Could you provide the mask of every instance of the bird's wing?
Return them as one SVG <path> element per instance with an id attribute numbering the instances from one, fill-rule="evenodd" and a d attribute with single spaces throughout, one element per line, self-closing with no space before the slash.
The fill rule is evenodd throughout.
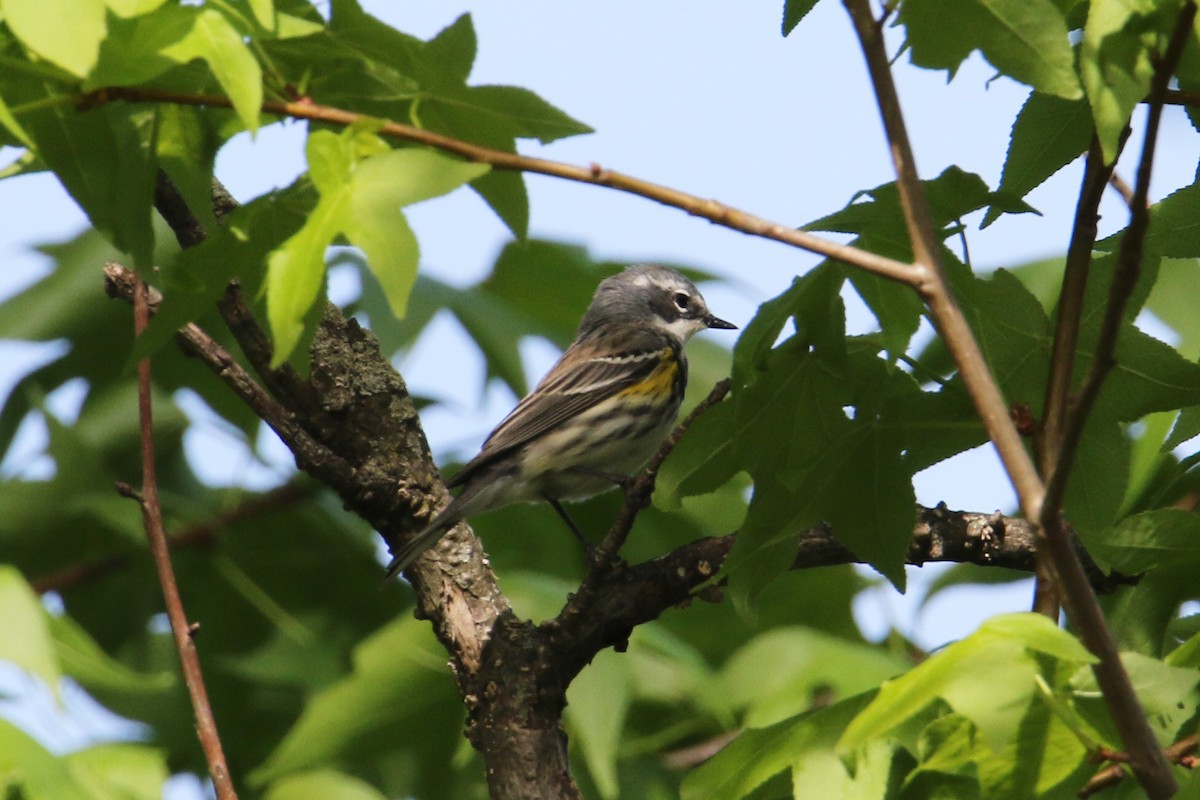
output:
<path id="1" fill-rule="evenodd" d="M 606 349 L 602 354 L 590 343 L 572 345 L 542 380 L 492 432 L 478 455 L 460 470 L 448 484 L 452 487 L 465 483 L 473 473 L 511 451 L 552 430 L 586 409 L 645 379 L 657 368 L 664 358 L 673 356 L 673 350 L 665 338 L 646 336 L 615 352 Z"/>

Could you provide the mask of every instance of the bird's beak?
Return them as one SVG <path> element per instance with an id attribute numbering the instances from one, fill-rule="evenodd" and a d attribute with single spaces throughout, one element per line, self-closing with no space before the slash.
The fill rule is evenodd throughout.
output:
<path id="1" fill-rule="evenodd" d="M 718 318 L 710 314 L 704 320 L 707 327 L 711 329 L 722 329 L 733 330 L 737 329 L 737 326 L 727 321 Z"/>

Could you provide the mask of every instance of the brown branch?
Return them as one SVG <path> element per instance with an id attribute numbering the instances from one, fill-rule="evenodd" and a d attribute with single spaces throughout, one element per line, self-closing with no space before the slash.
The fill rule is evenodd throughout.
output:
<path id="1" fill-rule="evenodd" d="M 182 603 L 171 562 L 159 504 L 154 452 L 151 392 L 151 366 L 148 357 L 138 361 L 138 400 L 143 478 L 142 493 L 136 493 L 129 486 L 121 485 L 117 488 L 122 494 L 137 499 L 141 505 L 146 533 L 163 594 L 164 602 L 196 722 L 197 734 L 204 752 L 218 800 L 237 800 L 208 697 L 193 636 L 194 628 L 188 621 Z M 145 329 L 150 316 L 148 292 L 144 284 L 139 281 L 134 293 L 134 315 L 136 332 L 140 335 Z"/>
<path id="2" fill-rule="evenodd" d="M 1125 317 L 1125 309 L 1140 274 L 1143 242 L 1149 223 L 1148 192 L 1161 115 L 1168 84 L 1190 36 L 1197 9 L 1194 1 L 1184 3 L 1163 57 L 1156 59 L 1141 157 L 1138 167 L 1130 221 L 1118 252 L 1107 305 L 1088 375 L 1068 416 L 1063 432 L 1061 448 L 1055 468 L 1047 477 L 1043 506 L 1037 518 L 1053 551 L 1061 550 L 1062 500 L 1086 422 L 1109 372 L 1114 367 L 1116 342 Z M 1177 782 L 1159 747 L 1119 659 L 1101 610 L 1093 603 L 1080 602 L 1090 594 L 1077 577 L 1058 569 L 1066 591 L 1064 599 L 1085 645 L 1100 659 L 1094 670 L 1112 717 L 1130 758 L 1130 766 L 1151 798 L 1171 797 L 1177 789 Z M 1056 567 L 1061 559 L 1055 554 Z"/>
<path id="3" fill-rule="evenodd" d="M 1095 773 L 1078 793 L 1078 797 L 1085 799 L 1122 781 L 1126 775 L 1126 769 L 1121 765 L 1128 763 L 1130 758 L 1126 753 L 1104 749 L 1100 754 L 1100 760 L 1112 762 Z M 1194 756 L 1197 751 L 1198 739 L 1197 734 L 1192 734 L 1163 749 L 1164 756 L 1170 763 L 1181 765 L 1193 770 L 1196 766 Z"/>
<path id="4" fill-rule="evenodd" d="M 1166 105 L 1179 105 L 1193 107 L 1200 107 L 1200 92 L 1190 90 L 1168 89 L 1162 94 L 1162 102 Z"/>
<path id="5" fill-rule="evenodd" d="M 1056 470 L 1062 443 L 1083 309 L 1083 302 L 1099 220 L 1098 210 L 1107 180 L 1112 174 L 1112 166 L 1105 164 L 1099 141 L 1093 138 L 1085 163 L 1085 168 L 1067 255 L 1058 306 L 1041 426 L 1036 442 L 1040 469 L 1043 480 Z M 1048 552 L 1039 556 L 1033 609 L 1057 621 L 1061 602 Z"/>
<path id="6" fill-rule="evenodd" d="M 1163 106 L 1168 85 L 1188 40 L 1197 9 L 1195 3 L 1189 0 L 1183 6 L 1165 53 L 1157 62 L 1152 82 L 1142 152 L 1137 171 L 1135 192 L 1130 205 L 1130 222 L 1121 241 L 1106 309 L 1089 372 L 1074 404 L 1064 431 L 1059 467 L 1047 480 L 1045 501 L 1053 514 L 1060 504 L 1083 429 L 1108 374 L 1115 365 L 1115 347 L 1124 319 L 1126 306 L 1140 275 L 1143 243 L 1149 224 L 1149 189 Z"/>
<path id="7" fill-rule="evenodd" d="M 635 626 L 654 620 L 669 609 L 700 599 L 715 599 L 704 586 L 718 573 L 737 537 L 736 533 L 696 540 L 660 557 L 634 565 L 623 565 L 594 587 L 587 599 L 586 613 L 581 612 L 582 605 L 572 598 L 559 616 L 541 626 L 556 655 L 556 668 L 572 677 L 606 646 L 621 649 Z M 935 508 L 918 507 L 918 519 L 905 560 L 916 567 L 931 563 L 960 563 L 1026 572 L 1034 570 L 1037 532 L 1034 526 L 1024 519 L 986 513 L 953 511 L 942 505 Z M 799 535 L 791 569 L 796 570 L 861 563 L 828 526 L 818 525 Z M 1118 575 L 1106 575 L 1090 562 L 1089 576 L 1097 591 L 1108 593 L 1136 580 Z"/>
<path id="8" fill-rule="evenodd" d="M 1110 175 L 1108 182 L 1111 187 L 1121 196 L 1125 204 L 1128 208 L 1132 209 L 1134 201 L 1134 190 L 1121 176 L 1114 171 Z"/>
<path id="9" fill-rule="evenodd" d="M 394 121 L 385 121 L 376 131 L 379 135 L 425 145 L 456 155 L 468 161 L 490 165 L 497 169 L 541 174 L 567 180 L 605 187 L 640 196 L 749 235 L 774 240 L 832 258 L 899 282 L 912 284 L 920 278 L 919 272 L 910 265 L 854 247 L 834 242 L 808 232 L 763 218 L 718 202 L 608 169 L 595 164 L 586 167 L 526 156 L 485 147 Z M 84 95 L 77 101 L 80 108 L 89 108 L 117 100 L 131 102 L 231 108 L 232 104 L 228 97 L 139 87 L 108 87 Z M 264 101 L 261 108 L 264 113 L 343 126 L 348 126 L 366 121 L 379 122 L 377 118 L 311 102 Z"/>
<path id="10" fill-rule="evenodd" d="M 843 0 L 862 45 L 896 167 L 897 183 L 917 263 L 926 266 L 926 278 L 917 286 L 968 390 L 978 413 L 1019 496 L 1025 515 L 1039 522 L 1069 615 L 1083 642 L 1098 659 L 1095 674 L 1142 787 L 1153 799 L 1171 797 L 1177 786 L 1120 661 L 1114 641 L 1059 514 L 1058 504 L 1045 501 L 1047 492 L 1010 417 L 1006 403 L 945 280 L 937 260 L 938 245 L 917 173 L 880 27 L 872 17 L 868 0 Z M 1186 6 L 1164 64 L 1175 64 L 1196 9 L 1190 1 Z M 1056 476 L 1064 483 L 1070 468 L 1073 425 L 1068 426 Z M 1170 72 L 1160 64 L 1152 94 L 1160 100 Z"/>
<path id="11" fill-rule="evenodd" d="M 247 499 L 235 507 L 217 514 L 210 519 L 189 526 L 168 538 L 168 546 L 172 551 L 211 545 L 222 531 L 245 521 L 290 505 L 312 496 L 311 487 L 295 483 L 288 483 Z M 128 566 L 134 561 L 134 555 L 123 553 L 71 564 L 28 580 L 30 584 L 39 594 L 55 591 L 63 591 L 98 579 Z"/>

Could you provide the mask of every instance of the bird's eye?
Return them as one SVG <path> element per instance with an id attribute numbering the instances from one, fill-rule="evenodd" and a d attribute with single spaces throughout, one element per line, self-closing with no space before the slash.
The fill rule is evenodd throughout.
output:
<path id="1" fill-rule="evenodd" d="M 678 292 L 673 295 L 673 301 L 680 312 L 687 312 L 690 298 L 686 293 Z"/>

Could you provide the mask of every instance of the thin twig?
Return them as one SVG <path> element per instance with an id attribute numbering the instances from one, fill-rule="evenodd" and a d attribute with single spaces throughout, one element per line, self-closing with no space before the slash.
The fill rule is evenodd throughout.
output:
<path id="1" fill-rule="evenodd" d="M 382 136 L 419 143 L 451 153 L 472 162 L 487 164 L 497 169 L 534 173 L 610 188 L 644 197 L 743 233 L 782 242 L 846 263 L 899 282 L 913 284 L 921 276 L 910 265 L 854 247 L 834 242 L 791 226 L 771 221 L 721 203 L 601 167 L 595 164 L 587 167 L 525 156 L 481 146 L 398 122 L 387 121 L 375 130 Z M 136 87 L 109 87 L 83 95 L 77 104 L 82 108 L 91 108 L 114 100 L 228 108 L 233 107 L 228 97 Z M 367 121 L 379 122 L 377 118 L 310 102 L 265 101 L 261 106 L 264 113 L 345 126 Z"/>
<path id="2" fill-rule="evenodd" d="M 1095 773 L 1078 793 L 1078 797 L 1085 799 L 1122 781 L 1126 775 L 1126 769 L 1121 765 L 1129 762 L 1128 754 L 1105 749 L 1100 755 L 1101 760 L 1112 762 Z M 1169 762 L 1190 768 L 1195 768 L 1194 755 L 1197 751 L 1198 739 L 1197 734 L 1192 734 L 1176 742 L 1164 750 L 1164 755 Z"/>
<path id="3" fill-rule="evenodd" d="M 183 607 L 171 562 L 159 504 L 154 455 L 151 391 L 151 367 L 148 357 L 138 362 L 138 398 L 143 476 L 142 491 L 139 495 L 126 486 L 118 487 L 122 493 L 139 500 L 150 548 L 160 581 L 166 610 L 195 717 L 197 734 L 206 757 L 217 798 L 221 800 L 237 800 L 205 686 L 193 635 L 194 629 L 189 623 Z M 139 335 L 144 331 L 150 316 L 147 287 L 140 281 L 134 293 L 135 330 Z"/>
<path id="4" fill-rule="evenodd" d="M 1099 660 L 1094 672 L 1143 788 L 1154 799 L 1171 797 L 1177 786 L 1117 654 L 1115 643 L 1057 510 L 1043 516 L 1045 488 L 1009 414 L 1008 409 L 965 318 L 955 302 L 937 261 L 937 242 L 915 166 L 887 56 L 882 33 L 872 15 L 868 0 L 844 0 L 863 48 L 896 167 L 898 187 L 917 263 L 926 266 L 926 279 L 916 286 L 928 307 L 934 323 L 959 369 L 978 413 L 997 450 L 1028 518 L 1039 520 L 1056 574 L 1061 582 L 1068 612 L 1084 643 Z M 1195 14 L 1190 2 L 1183 16 Z"/>
<path id="5" fill-rule="evenodd" d="M 1036 439 L 1040 470 L 1044 480 L 1056 469 L 1062 442 L 1083 309 L 1083 302 L 1099 218 L 1098 209 L 1108 177 L 1112 174 L 1112 166 L 1105 164 L 1098 140 L 1093 139 L 1088 153 L 1065 265 L 1058 306 L 1041 427 Z M 1048 553 L 1044 553 L 1038 558 L 1033 609 L 1057 621 L 1061 602 Z"/>
<path id="6" fill-rule="evenodd" d="M 1113 188 L 1122 198 L 1128 208 L 1132 209 L 1134 201 L 1134 192 L 1132 187 L 1118 174 L 1114 170 L 1109 177 L 1109 183 Z"/>

